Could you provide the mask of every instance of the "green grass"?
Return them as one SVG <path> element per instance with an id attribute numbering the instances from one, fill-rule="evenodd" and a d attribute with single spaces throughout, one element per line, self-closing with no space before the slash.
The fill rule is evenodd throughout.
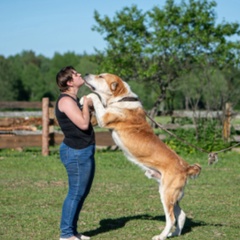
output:
<path id="1" fill-rule="evenodd" d="M 165 224 L 165 220 L 158 193 L 158 187 L 155 181 L 147 179 L 138 167 L 128 162 L 120 151 L 97 151 L 96 156 L 97 168 L 93 186 L 91 192 L 86 201 L 82 211 L 79 226 L 79 230 L 95 239 L 117 239 L 121 240 L 130 239 L 142 240 L 151 238 L 162 230 Z M 0 203 L 0 239 L 9 240 L 33 240 L 59 239 L 59 223 L 61 211 L 61 206 L 67 190 L 67 180 L 64 168 L 60 162 L 58 152 L 52 151 L 50 157 L 42 157 L 40 149 L 27 149 L 23 152 L 8 150 L 0 151 L 1 198 Z M 203 168 L 199 179 L 189 181 L 185 191 L 185 196 L 181 204 L 187 215 L 187 220 L 182 236 L 175 239 L 184 239 L 193 240 L 206 239 L 210 240 L 221 239 L 235 240 L 239 238 L 240 228 L 240 162 L 238 153 L 229 152 L 221 155 L 217 165 L 207 166 L 207 156 L 203 154 L 183 156 L 189 163 L 199 162 Z"/>

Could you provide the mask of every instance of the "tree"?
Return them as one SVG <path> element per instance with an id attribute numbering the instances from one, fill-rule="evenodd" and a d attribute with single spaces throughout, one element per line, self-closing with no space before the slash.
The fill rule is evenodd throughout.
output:
<path id="1" fill-rule="evenodd" d="M 108 16 L 101 17 L 99 13 L 95 10 L 94 17 L 97 23 L 92 29 L 103 35 L 108 45 L 104 51 L 97 51 L 98 55 L 97 60 L 101 70 L 116 73 L 122 77 L 127 81 L 131 80 L 133 81 L 142 82 L 148 86 L 152 86 L 154 90 L 158 92 L 157 97 L 153 105 L 151 115 L 155 115 L 161 102 L 174 95 L 172 91 L 174 91 L 173 84 L 179 81 L 180 77 L 189 73 L 194 66 L 200 69 L 205 69 L 211 67 L 221 70 L 238 66 L 239 62 L 239 55 L 240 43 L 229 40 L 232 35 L 240 35 L 239 24 L 223 22 L 220 24 L 216 24 L 215 1 L 200 0 L 196 0 L 183 1 L 179 4 L 175 4 L 174 0 L 167 0 L 165 5 L 162 9 L 155 7 L 150 11 L 144 13 L 135 6 L 122 8 L 111 20 Z"/>
<path id="2" fill-rule="evenodd" d="M 0 86 L 1 84 L 0 93 L 0 101 L 5 101 L 14 99 L 15 95 L 16 97 L 16 92 L 14 89 L 14 73 L 12 70 L 10 62 L 2 56 L 0 56 L 0 70 L 1 68 L 0 75 Z"/>
<path id="3" fill-rule="evenodd" d="M 2 87 L 0 91 L 0 101 L 40 101 L 44 97 L 49 97 L 51 101 L 55 101 L 59 93 L 56 83 L 56 75 L 59 70 L 65 66 L 70 65 L 74 66 L 76 70 L 82 73 L 82 75 L 88 72 L 94 73 L 99 66 L 92 60 L 94 56 L 85 54 L 79 55 L 69 52 L 61 55 L 56 52 L 52 60 L 41 55 L 36 56 L 33 51 L 24 51 L 19 54 L 5 58 L 0 55 L 0 82 Z M 86 94 L 87 89 L 81 89 L 80 95 Z"/>

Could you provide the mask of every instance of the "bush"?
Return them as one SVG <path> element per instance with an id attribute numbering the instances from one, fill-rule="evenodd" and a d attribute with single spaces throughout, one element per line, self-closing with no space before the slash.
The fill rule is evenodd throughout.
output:
<path id="1" fill-rule="evenodd" d="M 168 146 L 174 150 L 179 153 L 183 152 L 187 153 L 191 153 L 198 152 L 198 149 L 189 145 L 191 144 L 208 152 L 218 151 L 229 147 L 232 143 L 225 142 L 222 137 L 222 127 L 220 126 L 218 121 L 214 120 L 209 121 L 205 119 L 200 119 L 196 128 L 194 129 L 186 129 L 180 128 L 172 132 L 181 139 L 178 139 L 172 136 L 168 137 L 165 142 Z M 189 124 L 189 119 L 186 120 L 182 119 L 178 123 L 181 125 Z"/>

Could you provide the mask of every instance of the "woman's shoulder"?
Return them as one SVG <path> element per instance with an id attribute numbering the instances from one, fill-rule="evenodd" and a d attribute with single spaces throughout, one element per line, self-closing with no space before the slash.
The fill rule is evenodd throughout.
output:
<path id="1" fill-rule="evenodd" d="M 58 106 L 59 110 L 63 112 L 67 111 L 67 110 L 72 108 L 76 106 L 76 99 L 75 99 L 72 97 L 66 94 L 64 96 L 63 94 L 60 98 L 59 96 L 58 102 Z"/>
<path id="2" fill-rule="evenodd" d="M 76 101 L 78 100 L 73 97 L 67 94 L 61 94 L 58 99 L 58 103 L 59 101 L 64 102 L 78 102 Z"/>

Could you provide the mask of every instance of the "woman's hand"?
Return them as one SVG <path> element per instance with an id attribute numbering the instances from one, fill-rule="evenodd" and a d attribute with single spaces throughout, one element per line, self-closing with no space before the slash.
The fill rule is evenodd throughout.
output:
<path id="1" fill-rule="evenodd" d="M 84 102 L 86 99 L 88 106 L 88 107 L 92 108 L 93 106 L 93 104 L 92 99 L 85 96 L 84 97 Z"/>
<path id="2" fill-rule="evenodd" d="M 83 96 L 83 104 L 86 103 L 90 111 L 93 111 L 94 109 L 93 103 L 91 98 L 86 97 L 88 96 Z"/>

